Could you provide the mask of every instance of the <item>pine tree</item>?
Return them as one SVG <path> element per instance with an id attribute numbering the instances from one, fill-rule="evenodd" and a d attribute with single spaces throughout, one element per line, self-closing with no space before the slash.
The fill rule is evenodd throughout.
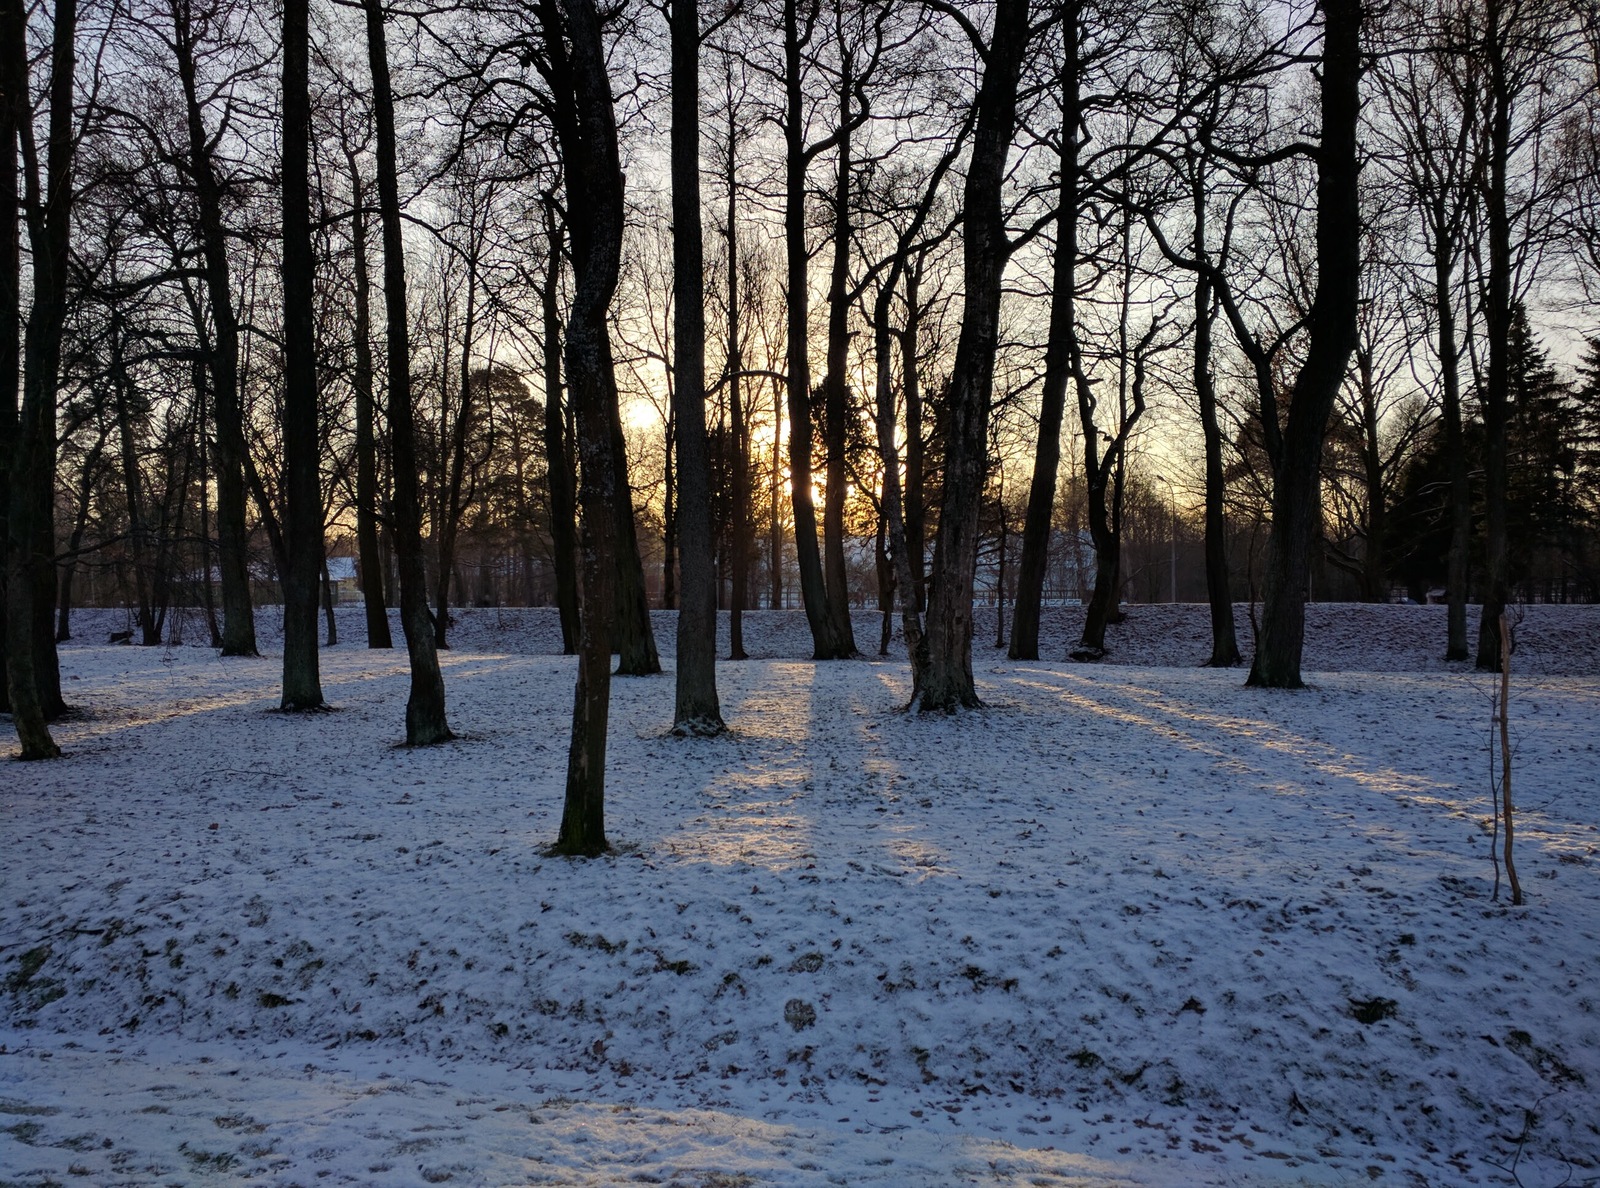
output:
<path id="1" fill-rule="evenodd" d="M 1507 512 L 1509 535 L 1509 580 L 1514 585 L 1522 582 L 1528 595 L 1537 593 L 1525 586 L 1541 577 L 1550 582 L 1565 581 L 1558 558 L 1573 551 L 1578 521 L 1574 492 L 1578 446 L 1574 423 L 1572 390 L 1559 378 L 1549 356 L 1534 336 L 1521 303 L 1512 308 L 1508 345 Z M 1545 596 L 1556 596 L 1552 587 Z"/>

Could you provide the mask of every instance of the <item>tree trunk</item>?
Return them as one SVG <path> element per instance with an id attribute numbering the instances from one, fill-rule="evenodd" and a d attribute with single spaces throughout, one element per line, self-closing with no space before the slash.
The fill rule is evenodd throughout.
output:
<path id="1" fill-rule="evenodd" d="M 352 234 L 354 253 L 355 342 L 353 379 L 355 408 L 356 498 L 358 558 L 369 649 L 388 649 L 393 647 L 386 605 L 378 526 L 378 491 L 375 419 L 374 369 L 371 348 L 370 281 L 366 231 L 365 194 L 354 152 L 348 154 L 353 189 Z"/>
<path id="2" fill-rule="evenodd" d="M 1096 579 L 1079 645 L 1069 654 L 1076 660 L 1097 661 L 1106 655 L 1105 632 L 1108 625 L 1122 622 L 1121 601 L 1123 507 L 1128 445 L 1146 407 L 1144 395 L 1146 353 L 1158 329 L 1155 321 L 1136 347 L 1129 348 L 1129 333 L 1134 272 L 1131 254 L 1131 216 L 1125 213 L 1122 231 L 1122 287 L 1118 325 L 1118 395 L 1116 433 L 1110 437 L 1103 457 L 1099 452 L 1100 430 L 1095 418 L 1098 403 L 1082 360 L 1075 324 L 1066 327 L 1083 434 L 1089 528 L 1096 554 Z M 1133 375 L 1130 391 L 1129 370 Z"/>
<path id="3" fill-rule="evenodd" d="M 905 409 L 906 446 L 905 488 L 903 497 L 906 557 L 908 566 L 901 575 L 910 577 L 909 597 L 911 605 L 920 616 L 926 611 L 926 476 L 924 410 L 919 368 L 921 307 L 920 302 L 921 261 L 908 265 L 905 286 L 906 320 L 901 336 L 902 372 L 902 390 Z"/>
<path id="4" fill-rule="evenodd" d="M 334 592 L 326 557 L 324 556 L 320 578 L 320 591 L 326 631 L 325 646 L 332 647 L 338 644 L 337 622 L 336 621 Z"/>
<path id="5" fill-rule="evenodd" d="M 824 580 L 831 635 L 846 655 L 855 653 L 844 542 L 844 522 L 848 481 L 847 445 L 850 403 L 846 371 L 848 364 L 850 295 L 848 291 L 849 254 L 852 234 L 850 217 L 852 60 L 848 50 L 842 54 L 838 99 L 838 158 L 833 201 L 832 238 L 833 251 L 828 290 L 827 365 L 823 386 L 825 433 L 825 478 L 823 531 Z"/>
<path id="6" fill-rule="evenodd" d="M 1272 521 L 1264 567 L 1261 625 L 1248 683 L 1255 687 L 1302 688 L 1301 665 L 1311 552 L 1320 530 L 1320 467 L 1327 422 L 1355 344 L 1359 267 L 1358 161 L 1355 142 L 1359 111 L 1361 9 L 1357 0 L 1322 0 L 1325 27 L 1320 84 L 1323 133 L 1317 155 L 1317 287 L 1308 317 L 1309 339 L 1305 360 L 1296 379 L 1274 469 Z"/>
<path id="7" fill-rule="evenodd" d="M 24 761 L 60 755 L 45 723 L 62 708 L 52 626 L 54 583 L 53 519 L 55 418 L 62 331 L 65 317 L 73 168 L 76 145 L 72 103 L 77 12 L 75 0 L 59 0 L 54 9 L 46 188 L 42 193 L 31 138 L 22 137 L 24 208 L 32 250 L 33 296 L 22 351 L 23 398 L 13 434 L 6 547 L 7 559 L 7 677 L 12 716 Z M 10 111 L 9 124 L 20 135 L 23 121 L 31 118 L 26 51 L 26 11 L 19 0 L 4 0 L 2 100 Z"/>
<path id="8" fill-rule="evenodd" d="M 1211 335 L 1214 317 L 1213 294 L 1209 272 L 1197 272 L 1194 305 L 1195 316 L 1193 378 L 1198 401 L 1204 446 L 1205 484 L 1205 571 L 1211 626 L 1211 652 L 1206 664 L 1210 667 L 1234 667 L 1243 659 L 1238 646 L 1232 597 L 1225 511 L 1226 481 L 1223 458 L 1223 438 L 1218 420 L 1217 398 L 1211 370 Z M 1194 195 L 1196 257 L 1205 259 L 1205 186 L 1197 173 Z"/>
<path id="9" fill-rule="evenodd" d="M 879 514 L 874 540 L 874 555 L 878 602 L 881 620 L 878 654 L 881 658 L 888 656 L 892 633 L 892 623 L 895 595 L 895 586 L 893 568 L 888 549 L 888 526 L 886 516 Z M 882 495 L 880 490 L 880 508 Z"/>
<path id="10" fill-rule="evenodd" d="M 888 550 L 895 572 L 895 585 L 898 589 L 902 626 L 912 677 L 911 705 L 918 704 L 927 663 L 926 639 L 922 627 L 922 613 L 915 596 L 916 577 L 912 562 L 912 546 L 902 499 L 892 377 L 891 336 L 888 318 L 888 306 L 893 286 L 886 285 L 878 298 L 874 315 L 875 401 L 875 426 L 883 474 L 882 485 L 883 517 L 887 524 Z"/>
<path id="11" fill-rule="evenodd" d="M 62 568 L 57 608 L 55 639 L 59 643 L 71 640 L 70 614 L 72 605 L 73 580 L 78 563 L 77 558 L 88 524 L 93 484 L 98 472 L 106 435 L 103 429 L 98 440 L 84 458 L 79 477 L 74 524 L 67 543 L 67 558 Z"/>
<path id="12" fill-rule="evenodd" d="M 662 672 L 650 617 L 648 597 L 638 542 L 631 488 L 627 480 L 627 457 L 618 401 L 615 396 L 615 384 L 608 338 L 605 363 L 613 395 L 608 408 L 612 437 L 611 456 L 617 469 L 616 480 L 619 485 L 610 510 L 617 520 L 615 567 L 616 571 L 615 632 L 619 675 L 646 676 Z M 570 373 L 572 354 L 569 324 L 568 364 Z"/>
<path id="13" fill-rule="evenodd" d="M 1388 508 L 1384 489 L 1378 401 L 1373 374 L 1373 358 L 1370 350 L 1358 344 L 1355 355 L 1362 414 L 1362 441 L 1361 448 L 1364 481 L 1367 491 L 1367 520 L 1360 578 L 1363 601 L 1376 604 L 1388 603 L 1387 540 Z"/>
<path id="14" fill-rule="evenodd" d="M 1501 0 L 1489 0 L 1485 13 L 1485 55 L 1490 102 L 1489 159 L 1484 193 L 1488 235 L 1489 271 L 1484 313 L 1488 352 L 1487 380 L 1482 399 L 1485 439 L 1486 574 L 1475 665 L 1479 670 L 1498 671 L 1501 663 L 1500 623 L 1510 596 L 1507 491 L 1507 431 L 1509 396 L 1509 357 L 1512 313 L 1510 224 L 1507 194 L 1512 108 L 1506 44 L 1510 24 Z"/>
<path id="15" fill-rule="evenodd" d="M 784 32 L 786 107 L 783 125 L 786 147 L 785 245 L 787 268 L 787 388 L 790 488 L 801 595 L 813 639 L 815 660 L 846 658 L 854 654 L 853 642 L 837 632 L 837 620 L 829 603 L 818 540 L 812 488 L 814 483 L 810 403 L 808 254 L 805 231 L 806 173 L 810 158 L 806 150 L 800 54 L 811 33 L 801 36 L 798 0 L 784 0 Z"/>
<path id="16" fill-rule="evenodd" d="M 1454 308 L 1450 293 L 1450 275 L 1454 244 L 1445 244 L 1442 232 L 1448 224 L 1441 211 L 1435 217 L 1434 272 L 1434 296 L 1442 387 L 1442 414 L 1449 465 L 1450 488 L 1449 503 L 1451 530 L 1447 562 L 1447 661 L 1458 661 L 1470 658 L 1466 611 L 1468 595 L 1471 524 L 1471 496 L 1459 383 L 1459 351 L 1456 341 Z M 1445 200 L 1442 194 L 1435 201 L 1441 208 Z"/>
<path id="17" fill-rule="evenodd" d="M 323 512 L 319 486 L 319 425 L 315 351 L 313 253 L 310 230 L 309 177 L 310 100 L 309 95 L 309 0 L 285 0 L 283 19 L 282 204 L 282 276 L 284 335 L 284 394 L 283 401 L 284 499 L 283 525 L 287 563 L 281 574 L 284 602 L 284 635 L 282 709 L 289 711 L 315 710 L 324 706 L 319 670 L 317 630 L 318 581 L 323 555 Z"/>
<path id="18" fill-rule="evenodd" d="M 577 655 L 580 642 L 578 575 L 577 509 L 565 425 L 561 365 L 562 337 L 558 302 L 564 230 L 557 221 L 554 200 L 546 200 L 545 212 L 548 253 L 542 302 L 544 342 L 543 347 L 545 401 L 543 439 L 546 454 L 552 546 L 557 602 L 563 638 L 563 655 Z"/>
<path id="19" fill-rule="evenodd" d="M 142 474 L 139 463 L 137 438 L 132 421 L 130 383 L 123 365 L 121 314 L 113 308 L 110 321 L 111 377 L 114 412 L 119 434 L 121 460 L 128 519 L 127 552 L 132 569 L 135 595 L 135 613 L 142 646 L 152 647 L 160 644 L 160 628 L 156 621 L 150 584 L 155 568 L 151 555 L 150 536 L 146 521 Z"/>
<path id="20" fill-rule="evenodd" d="M 780 460 L 782 455 L 783 423 L 782 409 L 785 393 L 775 381 L 773 405 L 773 448 L 769 496 L 770 520 L 769 544 L 770 554 L 770 607 L 775 610 L 783 608 L 783 524 L 781 508 L 781 471 Z"/>
<path id="21" fill-rule="evenodd" d="M 213 388 L 212 409 L 216 435 L 214 470 L 216 477 L 219 582 L 223 607 L 222 656 L 258 656 L 249 576 L 245 484 L 242 461 L 246 450 L 239 382 L 239 330 L 234 310 L 221 193 L 198 93 L 194 55 L 195 34 L 185 4 L 174 1 L 171 6 L 178 73 L 184 91 L 190 167 L 194 181 L 205 279 L 215 333 L 209 357 Z"/>
<path id="22" fill-rule="evenodd" d="M 1006 568 L 1009 528 L 1002 496 L 998 506 L 999 526 L 996 595 L 996 626 L 995 649 L 1006 647 L 1004 609 Z"/>
<path id="23" fill-rule="evenodd" d="M 0 184 L 0 713 L 11 713 L 9 686 L 9 530 L 14 468 L 18 446 L 18 377 L 22 374 L 20 255 L 20 202 L 16 183 Z M 0 0 L 0 177 L 16 179 L 19 169 L 17 134 L 20 120 L 28 117 L 29 105 L 18 100 L 26 93 L 26 57 L 22 57 L 22 86 L 13 75 L 19 53 L 25 50 L 25 29 L 19 22 L 23 8 L 13 0 Z"/>
<path id="24" fill-rule="evenodd" d="M 463 507 L 463 487 L 465 480 L 467 440 L 475 405 L 471 382 L 471 363 L 476 327 L 477 273 L 476 240 L 469 263 L 459 382 L 459 396 L 454 424 L 451 428 L 447 483 L 441 501 L 436 578 L 435 649 L 448 649 L 448 630 L 451 620 L 449 611 L 452 581 L 455 576 L 455 553 Z"/>
<path id="25" fill-rule="evenodd" d="M 1029 35 L 1028 0 L 998 0 L 977 105 L 975 135 L 963 197 L 965 305 L 952 373 L 947 425 L 945 476 L 927 617 L 928 663 L 918 706 L 923 713 L 979 706 L 971 665 L 972 607 L 980 508 L 985 483 L 994 362 L 997 349 L 1003 273 L 1014 246 L 1007 236 L 1001 201 L 1006 161 L 1015 130 L 1018 82 Z"/>
<path id="26" fill-rule="evenodd" d="M 377 148 L 377 176 L 383 249 L 388 381 L 388 410 L 392 485 L 390 533 L 396 560 L 402 628 L 407 642 L 411 681 L 406 713 L 406 743 L 413 746 L 442 742 L 453 737 L 447 722 L 444 686 L 434 643 L 433 625 L 427 604 L 413 407 L 403 235 L 398 190 L 395 123 L 381 0 L 363 0 Z"/>
<path id="27" fill-rule="evenodd" d="M 1060 87 L 1062 114 L 1058 163 L 1060 181 L 1056 215 L 1056 249 L 1053 266 L 1050 317 L 1034 464 L 1023 528 L 1009 658 L 1016 660 L 1039 660 L 1038 639 L 1043 588 L 1047 568 L 1061 450 L 1060 437 L 1071 370 L 1070 349 L 1075 306 L 1078 200 L 1078 139 L 1081 120 L 1078 0 L 1069 0 L 1063 13 L 1064 47 Z"/>
<path id="28" fill-rule="evenodd" d="M 677 416 L 670 406 L 676 397 L 669 392 L 669 411 L 664 421 L 663 454 L 663 546 L 661 607 L 668 610 L 678 610 L 677 565 L 679 548 L 675 453 Z M 669 377 L 669 389 L 675 390 L 675 385 Z M 668 367 L 669 375 L 675 369 L 669 361 Z"/>
<path id="29" fill-rule="evenodd" d="M 540 0 L 556 93 L 556 123 L 565 173 L 573 247 L 575 286 L 567 333 L 566 358 L 580 457 L 584 573 L 582 635 L 567 772 L 565 804 L 555 850 L 569 855 L 595 855 L 609 849 L 604 826 L 604 787 L 609 698 L 614 579 L 619 569 L 619 526 L 632 518 L 618 515 L 618 504 L 630 504 L 618 429 L 617 395 L 606 314 L 615 292 L 620 265 L 623 222 L 623 188 L 612 99 L 594 0 L 561 0 L 560 7 L 572 53 L 567 59 L 553 0 Z"/>
<path id="30" fill-rule="evenodd" d="M 727 336 L 726 353 L 734 450 L 731 479 L 731 551 L 730 660 L 747 659 L 743 641 L 743 613 L 749 602 L 749 569 L 754 550 L 750 484 L 750 438 L 744 404 L 742 343 L 740 334 L 739 249 L 737 221 L 737 129 L 735 111 L 730 97 L 727 134 L 725 182 L 727 193 L 726 241 L 727 245 L 726 280 Z"/>
<path id="31" fill-rule="evenodd" d="M 1121 532 L 1120 517 L 1112 513 L 1117 494 L 1107 490 L 1121 464 L 1108 458 L 1101 465 L 1103 478 L 1098 482 L 1091 482 L 1088 494 L 1088 518 L 1095 551 L 1096 569 L 1092 594 L 1086 609 L 1084 626 L 1078 646 L 1071 652 L 1072 658 L 1080 660 L 1101 660 L 1106 652 L 1105 633 L 1109 625 L 1123 620 L 1119 610 L 1121 593 Z"/>
<path id="32" fill-rule="evenodd" d="M 199 469 L 199 589 L 206 616 L 211 648 L 220 652 L 223 645 L 223 636 L 217 614 L 211 575 L 213 571 L 213 543 L 209 495 L 211 473 L 208 454 L 208 443 L 206 425 L 207 417 L 204 382 L 208 371 L 203 362 L 194 363 L 195 373 L 194 381 L 197 403 L 197 424 L 196 441 Z"/>
<path id="33" fill-rule="evenodd" d="M 671 160 L 674 268 L 674 382 L 672 395 L 677 431 L 682 600 L 678 615 L 674 733 L 712 736 L 725 730 L 716 687 L 716 590 L 711 512 L 711 486 L 705 419 L 705 360 L 704 265 L 700 201 L 699 118 L 699 21 L 697 0 L 671 0 L 672 105 Z"/>
<path id="34" fill-rule="evenodd" d="M 160 506 L 154 537 L 154 562 L 151 584 L 156 643 L 159 643 L 168 621 L 177 584 L 178 552 L 185 535 L 186 493 L 189 489 L 194 451 L 182 448 L 168 451 L 163 485 L 165 496 Z M 169 641 L 177 638 L 177 618 L 173 616 L 173 632 L 167 635 Z M 197 407 L 194 431 L 199 432 Z"/>

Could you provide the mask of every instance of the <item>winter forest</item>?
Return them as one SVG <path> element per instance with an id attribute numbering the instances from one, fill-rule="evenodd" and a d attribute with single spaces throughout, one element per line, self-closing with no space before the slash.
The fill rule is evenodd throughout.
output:
<path id="1" fill-rule="evenodd" d="M 1593 749 L 1600 689 L 1600 16 L 1588 0 L 917 0 L 522 0 L 0 0 L 0 545 L 0 702 L 18 741 L 0 795 L 9 833 L 0 884 L 0 1184 L 207 1175 L 358 1183 L 997 1184 L 1600 1183 L 1599 885 Z"/>

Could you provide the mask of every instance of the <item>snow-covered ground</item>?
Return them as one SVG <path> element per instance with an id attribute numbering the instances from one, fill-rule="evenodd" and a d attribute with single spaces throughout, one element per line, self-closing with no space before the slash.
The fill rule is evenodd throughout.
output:
<path id="1" fill-rule="evenodd" d="M 222 661 L 204 647 L 105 647 L 115 617 L 82 611 L 62 665 L 77 714 L 55 728 L 66 759 L 0 769 L 0 1184 L 667 1184 L 690 1188 L 820 1184 L 1187 1185 L 1600 1183 L 1600 608 L 1528 608 L 1513 666 L 1517 858 L 1528 906 L 1493 900 L 1488 812 L 1491 679 L 1442 662 L 1442 607 L 1311 607 L 1305 692 L 1247 691 L 1241 671 L 1207 670 L 1204 607 L 1137 607 L 1111 637 L 1113 665 L 1007 662 L 981 615 L 975 661 L 987 710 L 932 721 L 900 713 L 909 683 L 901 660 L 811 664 L 799 613 L 747 615 L 748 662 L 718 666 L 729 738 L 671 739 L 671 676 L 615 682 L 608 807 L 614 855 L 589 862 L 547 857 L 559 817 L 572 675 L 550 611 L 467 611 L 444 658 L 455 744 L 414 752 L 398 746 L 406 687 L 404 654 L 365 651 L 359 610 L 340 611 L 341 644 L 322 655 L 331 714 L 276 714 L 277 659 Z M 1045 652 L 1059 657 L 1079 624 L 1075 609 L 1046 622 Z M 876 615 L 860 615 L 857 642 L 875 651 Z M 673 618 L 661 616 L 657 635 L 670 662 Z"/>

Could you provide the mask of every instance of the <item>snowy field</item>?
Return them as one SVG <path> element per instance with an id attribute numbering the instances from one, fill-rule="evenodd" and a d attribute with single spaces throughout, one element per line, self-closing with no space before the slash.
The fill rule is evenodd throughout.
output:
<path id="1" fill-rule="evenodd" d="M 1600 1171 L 1600 608 L 1528 608 L 1512 669 L 1519 866 L 1528 906 L 1493 899 L 1488 814 L 1491 679 L 1442 662 L 1442 607 L 1311 607 L 1305 692 L 1247 691 L 1241 671 L 1207 671 L 1204 607 L 1134 607 L 1104 666 L 1007 662 L 981 614 L 975 664 L 987 710 L 932 721 L 903 715 L 909 675 L 900 659 L 812 664 L 799 612 L 747 615 L 748 662 L 718 666 L 730 738 L 670 739 L 671 676 L 615 682 L 608 806 L 613 856 L 586 862 L 547 857 L 559 818 L 573 671 L 550 611 L 467 611 L 444 661 L 455 743 L 419 752 L 401 748 L 405 654 L 366 651 L 360 609 L 340 611 L 341 645 L 322 654 L 331 714 L 278 714 L 276 634 L 262 617 L 267 659 L 221 661 L 206 647 L 106 647 L 121 617 L 82 611 L 61 659 L 75 715 L 55 728 L 65 760 L 0 768 L 0 1185 L 344 1184 L 781 1186 L 1594 1185 Z M 1044 649 L 1059 658 L 1079 625 L 1078 610 L 1051 612 Z M 859 615 L 857 644 L 876 651 L 877 616 Z M 657 636 L 671 664 L 673 617 L 658 617 Z"/>

